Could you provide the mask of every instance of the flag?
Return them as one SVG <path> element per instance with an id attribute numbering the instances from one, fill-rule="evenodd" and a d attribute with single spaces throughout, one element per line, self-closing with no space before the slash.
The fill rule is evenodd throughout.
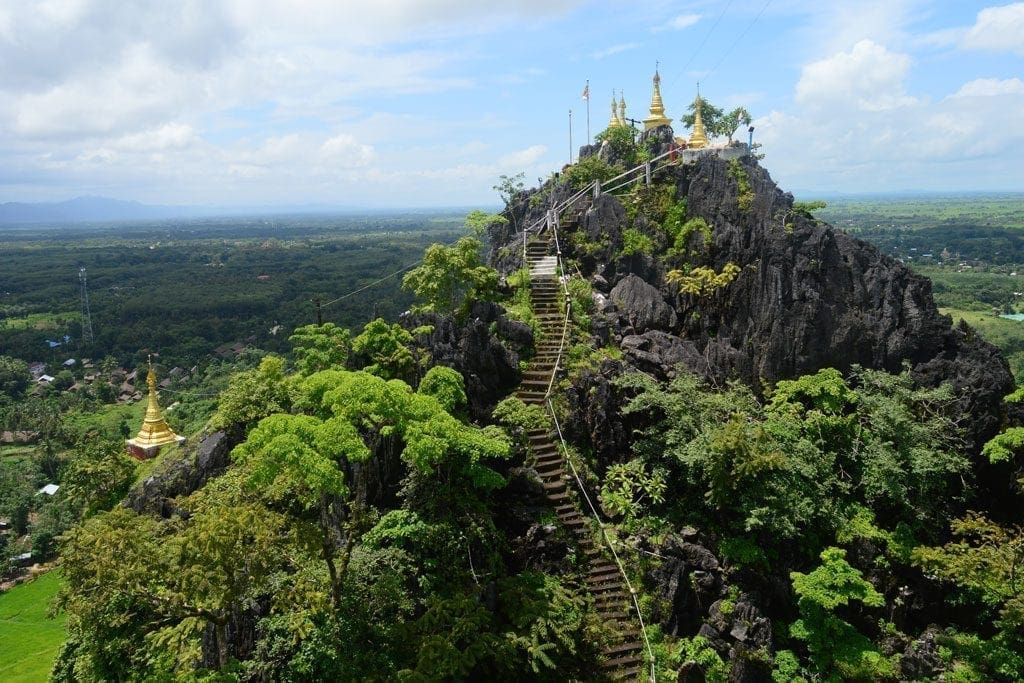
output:
<path id="1" fill-rule="evenodd" d="M 589 100 L 589 81 L 585 86 L 585 87 L 582 93 L 582 99 L 585 100 Z"/>

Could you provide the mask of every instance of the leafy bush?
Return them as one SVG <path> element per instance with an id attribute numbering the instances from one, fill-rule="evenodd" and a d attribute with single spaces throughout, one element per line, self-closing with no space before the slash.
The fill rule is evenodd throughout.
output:
<path id="1" fill-rule="evenodd" d="M 603 182 L 619 175 L 625 170 L 622 166 L 609 164 L 595 155 L 581 159 L 574 164 L 570 165 L 563 174 L 565 179 L 569 182 L 574 189 L 581 189 L 596 180 Z"/>
<path id="2" fill-rule="evenodd" d="M 737 204 L 741 211 L 749 211 L 752 206 L 754 198 L 753 190 L 746 170 L 742 164 L 737 159 L 733 159 L 729 163 L 728 175 L 737 183 Z"/>
<path id="3" fill-rule="evenodd" d="M 622 237 L 623 239 L 623 245 L 621 253 L 624 256 L 630 256 L 642 254 L 649 254 L 653 252 L 654 246 L 652 239 L 647 235 L 633 228 L 628 228 L 623 231 Z"/>

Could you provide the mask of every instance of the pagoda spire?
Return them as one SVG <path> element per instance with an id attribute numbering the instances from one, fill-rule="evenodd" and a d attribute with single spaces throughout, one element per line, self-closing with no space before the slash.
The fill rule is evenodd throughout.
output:
<path id="1" fill-rule="evenodd" d="M 620 91 L 619 110 L 619 115 L 620 125 L 624 127 L 630 127 L 626 116 L 626 103 L 624 99 L 624 91 Z"/>
<path id="2" fill-rule="evenodd" d="M 694 109 L 695 115 L 693 127 L 691 134 L 688 140 L 688 146 L 691 148 L 702 148 L 708 146 L 708 140 L 702 118 L 702 100 L 699 93 L 699 82 L 698 85 L 697 94 L 694 103 Z"/>
<path id="3" fill-rule="evenodd" d="M 176 435 L 166 422 L 158 405 L 156 386 L 157 388 L 156 376 L 150 355 L 148 359 L 148 371 L 147 376 L 148 394 L 147 407 L 142 426 L 135 438 L 126 441 L 129 450 L 135 457 L 146 458 L 155 456 L 161 447 L 168 444 L 179 444 L 185 441 L 184 437 Z"/>
<path id="4" fill-rule="evenodd" d="M 625 124 L 619 119 L 617 112 L 617 104 L 613 89 L 613 93 L 611 103 L 611 114 L 608 126 L 608 128 L 620 127 Z"/>
<path id="5" fill-rule="evenodd" d="M 665 109 L 660 90 L 660 75 L 656 66 L 656 70 L 653 79 L 653 92 L 650 107 L 650 115 L 643 120 L 645 131 L 662 126 L 670 125 L 672 119 L 665 117 Z"/>

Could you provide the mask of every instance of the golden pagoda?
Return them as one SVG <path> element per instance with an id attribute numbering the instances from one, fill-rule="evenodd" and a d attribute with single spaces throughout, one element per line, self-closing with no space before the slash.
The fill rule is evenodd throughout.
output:
<path id="1" fill-rule="evenodd" d="M 645 132 L 658 127 L 670 125 L 672 119 L 665 117 L 665 109 L 660 91 L 660 77 L 657 68 L 653 78 L 653 93 L 650 108 L 650 115 L 643 120 Z"/>
<path id="2" fill-rule="evenodd" d="M 708 146 L 708 139 L 706 135 L 701 113 L 702 101 L 698 91 L 697 95 L 694 101 L 694 108 L 695 116 L 692 131 L 688 140 L 688 148 L 703 148 Z"/>
<path id="3" fill-rule="evenodd" d="M 619 110 L 619 115 L 620 125 L 624 127 L 630 127 L 626 116 L 626 104 L 624 98 L 624 93 L 620 91 Z"/>
<path id="4" fill-rule="evenodd" d="M 625 124 L 619 119 L 617 112 L 617 104 L 613 91 L 613 96 L 611 102 L 611 116 L 609 121 L 608 128 L 620 127 Z"/>
<path id="5" fill-rule="evenodd" d="M 148 392 L 148 403 L 142 427 L 136 437 L 126 441 L 130 454 L 139 459 L 145 459 L 155 457 L 162 446 L 170 444 L 180 444 L 186 441 L 184 437 L 176 435 L 171 429 L 163 417 L 157 401 L 156 382 L 156 377 L 150 357 L 148 363 L 149 367 L 147 376 Z"/>

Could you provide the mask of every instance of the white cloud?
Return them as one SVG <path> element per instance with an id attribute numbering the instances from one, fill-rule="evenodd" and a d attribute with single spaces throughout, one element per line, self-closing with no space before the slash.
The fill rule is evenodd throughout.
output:
<path id="1" fill-rule="evenodd" d="M 962 47 L 969 49 L 1010 52 L 1024 56 L 1024 3 L 1013 3 L 1013 4 L 983 9 L 978 13 L 975 24 L 967 31 L 961 42 Z"/>
<path id="2" fill-rule="evenodd" d="M 359 143 L 353 135 L 342 133 L 326 140 L 320 147 L 320 151 L 325 160 L 342 167 L 361 167 L 366 166 L 373 160 L 375 156 L 373 147 Z"/>
<path id="3" fill-rule="evenodd" d="M 547 147 L 543 145 L 534 145 L 527 148 L 500 157 L 498 161 L 498 165 L 503 167 L 522 168 L 533 165 L 547 153 Z"/>
<path id="4" fill-rule="evenodd" d="M 640 43 L 631 42 L 629 43 L 624 43 L 616 44 L 604 49 L 591 53 L 591 57 L 594 59 L 602 59 L 627 51 L 640 47 Z"/>
<path id="5" fill-rule="evenodd" d="M 813 108 L 832 109 L 844 109 L 853 106 L 864 111 L 880 111 L 914 104 L 915 99 L 906 96 L 903 83 L 911 64 L 909 55 L 893 52 L 870 40 L 865 39 L 856 43 L 849 52 L 841 52 L 804 66 L 796 88 L 795 98 L 799 104 Z"/>
<path id="6" fill-rule="evenodd" d="M 957 91 L 934 102 L 906 96 L 904 105 L 883 110 L 853 107 L 822 110 L 815 101 L 799 101 L 794 112 L 775 111 L 754 120 L 755 140 L 763 143 L 769 169 L 786 187 L 825 190 L 853 188 L 864 191 L 888 191 L 936 187 L 935 183 L 965 189 L 1006 188 L 1008 179 L 1019 179 L 1018 162 L 1006 151 L 1024 145 L 1024 132 L 1019 125 L 1019 112 L 1024 110 L 1024 81 L 1015 79 L 976 79 L 962 85 Z"/>
<path id="7" fill-rule="evenodd" d="M 700 21 L 703 16 L 699 14 L 691 13 L 678 15 L 665 22 L 664 24 L 653 27 L 652 32 L 657 33 L 669 30 L 681 30 L 694 25 Z"/>
<path id="8" fill-rule="evenodd" d="M 170 122 L 149 130 L 124 136 L 114 142 L 115 146 L 123 150 L 133 152 L 153 152 L 171 149 L 182 149 L 198 141 L 198 137 L 193 127 L 187 124 L 176 122 Z"/>
<path id="9" fill-rule="evenodd" d="M 979 78 L 965 84 L 951 97 L 989 97 L 1005 95 L 1024 95 L 1024 82 L 1019 78 L 1002 79 L 990 78 Z"/>
<path id="10" fill-rule="evenodd" d="M 701 19 L 701 15 L 697 14 L 686 14 L 682 15 L 675 16 L 669 23 L 669 26 L 675 29 L 681 29 L 686 28 L 695 24 Z"/>

